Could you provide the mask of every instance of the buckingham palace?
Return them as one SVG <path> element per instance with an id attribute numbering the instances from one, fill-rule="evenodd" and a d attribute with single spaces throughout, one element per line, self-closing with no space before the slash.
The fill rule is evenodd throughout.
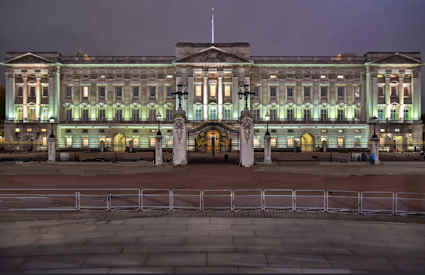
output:
<path id="1" fill-rule="evenodd" d="M 48 133 L 53 132 L 56 136 L 58 149 L 96 150 L 102 142 L 110 151 L 124 151 L 130 146 L 136 150 L 146 150 L 154 146 L 157 128 L 161 127 L 163 148 L 173 147 L 172 121 L 180 100 L 174 93 L 180 89 L 188 94 L 181 98 L 181 105 L 186 114 L 186 127 L 188 131 L 188 150 L 239 151 L 237 139 L 240 116 L 246 105 L 254 120 L 254 148 L 263 148 L 266 128 L 270 129 L 272 150 L 293 150 L 306 151 L 367 149 L 369 136 L 375 131 L 380 141 L 380 150 L 397 151 L 412 151 L 422 147 L 423 125 L 421 119 L 421 60 L 419 52 L 368 52 L 362 55 L 337 53 L 333 56 L 252 56 L 250 43 L 203 43 L 177 42 L 175 56 L 96 56 L 80 53 L 73 56 L 65 56 L 58 52 L 8 52 L 2 65 L 5 69 L 6 97 L 5 143 L 13 150 L 20 150 L 29 142 L 35 145 L 36 150 L 46 150 Z M 239 94 L 247 89 L 251 96 L 245 97 Z M 212 136 L 217 142 L 212 143 Z"/>

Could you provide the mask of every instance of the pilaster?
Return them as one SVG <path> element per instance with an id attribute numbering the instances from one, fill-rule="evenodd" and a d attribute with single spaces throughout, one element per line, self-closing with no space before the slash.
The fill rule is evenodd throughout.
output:
<path id="1" fill-rule="evenodd" d="M 208 81 L 207 70 L 203 78 L 203 117 L 206 122 L 208 119 Z"/>
<path id="2" fill-rule="evenodd" d="M 193 74 L 192 72 L 188 77 L 187 79 L 188 85 L 187 84 L 188 90 L 187 89 L 188 94 L 187 111 L 188 116 L 188 120 L 193 120 L 193 112 L 194 94 L 194 88 L 193 81 L 194 83 Z"/>
<path id="3" fill-rule="evenodd" d="M 6 111 L 6 120 L 14 120 L 15 118 L 14 110 L 15 96 L 15 77 L 13 73 L 14 72 L 6 72 L 5 75 L 6 86 L 5 88 Z"/>
<path id="4" fill-rule="evenodd" d="M 232 79 L 232 104 L 233 116 L 233 120 L 238 120 L 239 118 L 239 77 L 237 76 L 233 76 Z"/>
<path id="5" fill-rule="evenodd" d="M 222 81 L 222 77 L 221 72 L 218 77 L 218 119 L 220 122 L 223 118 L 223 96 Z"/>
<path id="6" fill-rule="evenodd" d="M 35 86 L 36 92 L 36 119 L 37 121 L 40 120 L 40 95 L 41 97 L 40 90 L 40 77 L 37 77 L 36 80 L 36 88 Z"/>

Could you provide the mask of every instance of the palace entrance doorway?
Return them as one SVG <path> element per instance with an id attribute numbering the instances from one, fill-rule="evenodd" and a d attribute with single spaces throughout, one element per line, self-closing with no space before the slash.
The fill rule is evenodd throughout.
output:
<path id="1" fill-rule="evenodd" d="M 126 138 L 123 134 L 119 133 L 115 135 L 113 139 L 113 146 L 114 152 L 125 152 L 126 146 Z"/>
<path id="2" fill-rule="evenodd" d="M 232 151 L 232 139 L 234 144 L 238 139 L 238 131 L 223 123 L 215 122 L 208 122 L 196 126 L 188 131 L 188 159 L 189 163 L 209 163 L 207 162 L 216 163 L 220 162 L 227 163 L 231 163 L 236 162 L 239 157 L 239 151 L 234 149 Z"/>
<path id="3" fill-rule="evenodd" d="M 307 133 L 305 133 L 301 138 L 301 151 L 304 152 L 313 152 L 314 146 L 314 138 L 311 134 Z"/>

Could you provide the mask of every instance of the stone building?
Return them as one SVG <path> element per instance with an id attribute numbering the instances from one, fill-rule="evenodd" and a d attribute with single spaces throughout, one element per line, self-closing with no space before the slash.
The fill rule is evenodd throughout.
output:
<path id="1" fill-rule="evenodd" d="M 180 83 L 189 94 L 181 100 L 183 108 L 186 112 L 189 146 L 189 150 L 217 150 L 221 151 L 238 150 L 239 117 L 245 105 L 245 98 L 239 95 L 245 84 L 252 93 L 247 102 L 255 122 L 254 146 L 261 149 L 268 119 L 274 150 L 299 150 L 303 151 L 368 149 L 368 137 L 375 127 L 381 141 L 381 150 L 402 151 L 419 149 L 423 144 L 423 125 L 421 119 L 420 52 L 369 52 L 361 56 L 350 54 L 339 54 L 335 56 L 251 56 L 250 43 L 194 43 L 178 42 L 175 56 L 92 56 L 86 55 L 64 56 L 57 52 L 8 52 L 3 65 L 6 69 L 6 96 L 5 142 L 15 149 L 25 149 L 23 144 L 34 143 L 31 150 L 45 150 L 47 146 L 47 136 L 51 129 L 56 133 L 59 148 L 97 149 L 101 143 L 111 150 L 122 151 L 129 146 L 140 149 L 153 147 L 159 119 L 163 136 L 163 147 L 172 147 L 172 120 L 178 99 L 172 94 Z M 378 122 L 374 127 L 372 121 Z"/>

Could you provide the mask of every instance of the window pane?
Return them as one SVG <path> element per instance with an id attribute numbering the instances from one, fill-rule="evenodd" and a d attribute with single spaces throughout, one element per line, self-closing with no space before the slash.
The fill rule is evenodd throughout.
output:
<path id="1" fill-rule="evenodd" d="M 18 87 L 17 97 L 18 95 L 18 97 L 22 97 L 23 95 L 23 88 L 22 87 Z"/>
<path id="2" fill-rule="evenodd" d="M 293 97 L 293 87 L 288 87 L 287 90 L 287 97 Z"/>
<path id="3" fill-rule="evenodd" d="M 70 98 L 72 95 L 72 87 L 67 87 L 66 92 L 66 97 Z"/>
<path id="4" fill-rule="evenodd" d="M 270 89 L 270 96 L 272 97 L 276 97 L 276 87 L 275 86 L 271 86 Z"/>
<path id="5" fill-rule="evenodd" d="M 311 93 L 311 87 L 307 86 L 309 87 L 304 87 L 304 97 L 310 97 Z"/>
<path id="6" fill-rule="evenodd" d="M 344 97 L 344 87 L 338 87 L 338 97 Z"/>
<path id="7" fill-rule="evenodd" d="M 122 87 L 116 87 L 115 91 L 116 89 L 116 97 L 122 97 Z"/>
<path id="8" fill-rule="evenodd" d="M 89 90 L 87 86 L 84 86 L 83 89 L 83 98 L 87 98 L 88 96 Z"/>
<path id="9" fill-rule="evenodd" d="M 155 97 L 156 95 L 156 87 L 155 86 L 151 86 L 149 89 L 150 93 L 149 94 L 150 97 Z"/>
<path id="10" fill-rule="evenodd" d="M 195 96 L 200 97 L 202 96 L 202 85 L 196 85 L 195 88 Z"/>
<path id="11" fill-rule="evenodd" d="M 48 95 L 48 87 L 43 87 L 42 90 L 42 95 L 43 97 L 47 97 Z"/>
<path id="12" fill-rule="evenodd" d="M 210 95 L 211 97 L 215 97 L 216 95 L 216 84 L 210 84 Z"/>
<path id="13" fill-rule="evenodd" d="M 231 95 L 231 88 L 230 90 L 231 86 L 229 85 L 225 85 L 224 94 L 225 97 L 230 97 Z M 254 91 L 257 90 L 257 96 L 258 94 L 258 88 L 257 86 L 254 90 Z"/>
<path id="14" fill-rule="evenodd" d="M 133 97 L 138 97 L 139 95 L 139 87 L 133 87 Z"/>
<path id="15" fill-rule="evenodd" d="M 321 97 L 327 97 L 327 87 L 321 87 Z"/>
<path id="16" fill-rule="evenodd" d="M 105 87 L 99 87 L 99 97 L 105 97 Z"/>

